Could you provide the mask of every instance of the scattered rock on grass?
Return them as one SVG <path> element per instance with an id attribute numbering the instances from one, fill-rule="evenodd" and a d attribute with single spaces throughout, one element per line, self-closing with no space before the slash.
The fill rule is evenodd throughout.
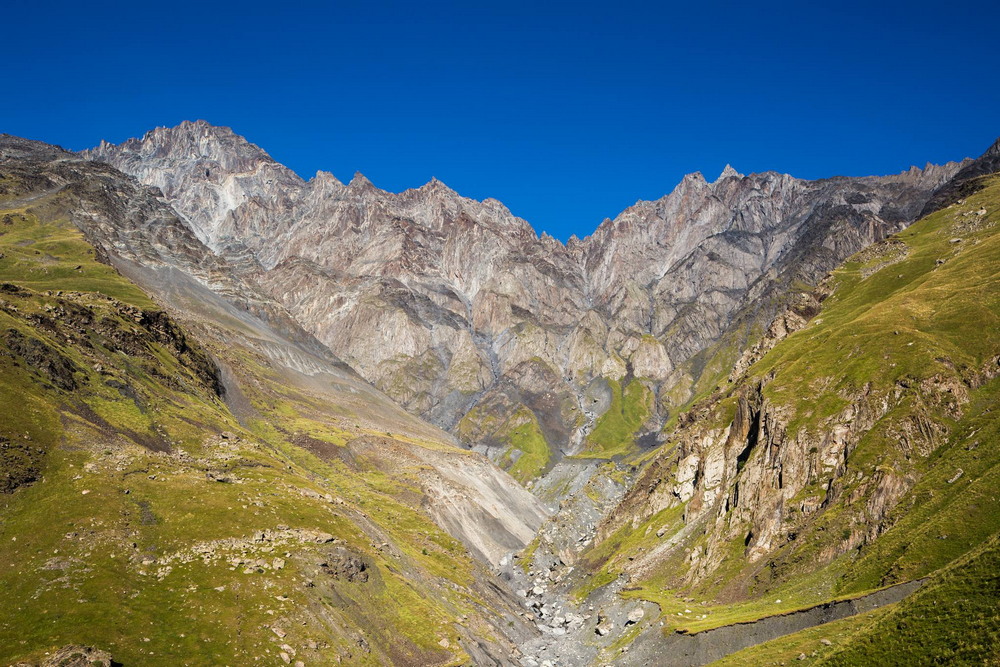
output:
<path id="1" fill-rule="evenodd" d="M 112 667 L 112 657 L 108 652 L 90 647 L 71 645 L 60 649 L 49 656 L 42 662 L 40 667 Z"/>

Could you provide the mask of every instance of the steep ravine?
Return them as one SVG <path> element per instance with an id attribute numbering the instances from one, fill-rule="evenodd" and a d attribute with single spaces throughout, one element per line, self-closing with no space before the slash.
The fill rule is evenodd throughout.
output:
<path id="1" fill-rule="evenodd" d="M 642 466 L 619 503 L 604 507 L 592 541 L 568 559 L 574 567 L 559 590 L 584 596 L 586 608 L 611 621 L 643 600 L 657 603 L 664 630 L 697 633 L 724 625 L 755 632 L 742 623 L 929 576 L 933 578 L 1000 532 L 992 489 L 1000 473 L 1000 444 L 994 412 L 1000 407 L 1000 341 L 997 337 L 1000 181 L 982 178 L 965 198 L 897 235 L 854 256 L 817 291 L 802 294 L 737 366 L 727 383 L 674 421 L 664 436 L 665 444 Z M 641 631 L 643 638 L 622 662 L 639 664 L 671 646 L 639 621 L 631 632 L 619 624 L 608 634 L 623 650 Z M 594 646 L 597 617 L 574 641 Z M 536 573 L 551 556 L 543 539 L 534 562 Z M 720 645 L 736 647 L 742 642 L 726 638 Z"/>

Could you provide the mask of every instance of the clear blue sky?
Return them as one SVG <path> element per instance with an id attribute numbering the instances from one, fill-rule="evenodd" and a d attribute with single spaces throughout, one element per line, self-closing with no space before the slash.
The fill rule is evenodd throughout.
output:
<path id="1" fill-rule="evenodd" d="M 999 2 L 684 3 L 611 1 L 603 3 L 437 2 L 196 3 L 9 2 L 4 9 L 1 131 L 76 148 L 139 136 L 152 127 L 201 118 L 232 127 L 305 177 L 326 169 L 344 180 L 361 170 L 379 187 L 395 191 L 418 186 L 435 176 L 466 196 L 499 199 L 537 228 L 561 238 L 590 233 L 598 223 L 639 199 L 654 199 L 670 191 L 685 173 L 701 170 L 711 181 L 728 161 L 741 171 L 779 170 L 804 178 L 891 173 L 911 166 L 980 154 L 1000 133 Z"/>

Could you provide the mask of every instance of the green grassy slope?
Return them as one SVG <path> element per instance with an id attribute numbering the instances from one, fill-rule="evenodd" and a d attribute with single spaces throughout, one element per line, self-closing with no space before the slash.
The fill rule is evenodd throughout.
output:
<path id="1" fill-rule="evenodd" d="M 0 561 L 0 585 L 6 603 L 0 613 L 0 663 L 36 659 L 66 643 L 97 646 L 124 664 L 280 664 L 284 657 L 312 664 L 454 664 L 469 659 L 459 640 L 500 641 L 489 617 L 503 612 L 501 603 L 481 583 L 481 571 L 462 545 L 438 528 L 420 508 L 422 498 L 404 472 L 392 475 L 350 455 L 340 459 L 319 450 L 365 436 L 381 447 L 448 447 L 435 442 L 410 442 L 349 423 L 350 416 L 284 386 L 280 377 L 249 350 L 212 343 L 214 352 L 248 378 L 247 397 L 258 417 L 239 424 L 221 399 L 214 365 L 209 356 L 139 290 L 103 263 L 73 226 L 36 208 L 6 208 L 0 200 Z"/>
<path id="2" fill-rule="evenodd" d="M 929 584 L 900 603 L 855 617 L 813 628 L 743 650 L 712 664 L 720 667 L 753 664 L 775 664 L 799 659 L 803 664 L 842 665 L 970 665 L 995 664 L 1000 652 L 1000 590 L 1000 545 L 995 537 L 946 568 Z"/>
<path id="3" fill-rule="evenodd" d="M 653 410 L 653 394 L 640 380 L 634 379 L 623 388 L 620 382 L 613 380 L 608 381 L 612 394 L 611 404 L 606 412 L 598 418 L 593 430 L 586 438 L 584 451 L 578 456 L 582 458 L 609 458 L 636 452 L 635 437 Z"/>
<path id="4" fill-rule="evenodd" d="M 845 407 L 845 398 L 863 389 L 875 396 L 893 393 L 901 400 L 863 436 L 848 456 L 847 469 L 835 489 L 839 500 L 810 527 L 811 546 L 789 545 L 775 564 L 792 572 L 809 566 L 813 556 L 865 522 L 863 502 L 838 512 L 847 499 L 873 490 L 865 482 L 888 474 L 915 482 L 884 522 L 887 532 L 854 552 L 835 590 L 839 593 L 852 592 L 926 575 L 979 545 L 1000 530 L 1000 519 L 993 490 L 1000 474 L 1000 433 L 995 415 L 1000 399 L 997 361 L 1000 349 L 1000 179 L 993 178 L 987 188 L 964 203 L 926 217 L 883 245 L 857 255 L 835 274 L 834 292 L 813 324 L 782 342 L 751 371 L 757 377 L 776 374 L 765 390 L 768 399 L 792 411 L 790 429 L 818 432 L 825 418 Z"/>
<path id="5" fill-rule="evenodd" d="M 497 462 L 504 469 L 522 484 L 526 485 L 544 472 L 549 466 L 552 456 L 551 448 L 542 431 L 536 415 L 523 404 L 512 409 L 510 416 L 500 417 L 490 413 L 488 409 L 480 406 L 474 407 L 459 424 L 457 431 L 460 438 L 468 438 L 467 433 L 488 433 L 489 438 L 501 444 L 504 448 Z"/>
<path id="6" fill-rule="evenodd" d="M 752 562 L 746 557 L 753 536 L 737 529 L 732 512 L 698 525 L 684 523 L 681 506 L 620 529 L 586 555 L 585 565 L 594 579 L 581 582 L 581 590 L 612 579 L 656 545 L 676 537 L 683 546 L 632 582 L 625 594 L 658 602 L 665 614 L 665 631 L 682 628 L 693 631 L 782 612 L 924 576 L 935 577 L 925 590 L 870 627 L 854 626 L 848 645 L 862 647 L 883 639 L 900 650 L 924 633 L 925 654 L 961 661 L 995 649 L 997 600 L 984 566 L 958 563 L 987 563 L 995 559 L 1000 522 L 996 492 L 1000 478 L 1000 324 L 1000 177 L 985 178 L 984 188 L 962 202 L 926 217 L 901 233 L 851 258 L 831 278 L 832 293 L 812 323 L 782 341 L 756 364 L 738 386 L 725 389 L 699 408 L 698 429 L 730 424 L 740 392 L 761 384 L 769 411 L 784 418 L 778 447 L 802 446 L 805 461 L 818 457 L 816 445 L 822 444 L 850 404 L 879 415 L 872 427 L 859 434 L 837 466 L 825 467 L 817 459 L 801 492 L 783 503 L 781 537 L 762 560 Z M 918 603 L 969 610 L 970 620 L 960 623 L 941 608 L 939 624 Z M 690 554 L 726 554 L 711 571 L 696 573 Z M 673 437 L 658 455 L 660 468 L 668 474 L 676 464 Z M 955 642 L 962 627 L 982 638 Z M 844 654 L 843 665 L 860 658 L 867 648 Z M 743 492 L 739 471 L 732 486 Z M 765 456 L 757 447 L 749 456 Z"/>

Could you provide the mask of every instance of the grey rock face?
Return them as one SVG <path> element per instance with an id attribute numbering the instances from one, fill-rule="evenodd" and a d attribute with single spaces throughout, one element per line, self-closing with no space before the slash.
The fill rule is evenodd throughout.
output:
<path id="1" fill-rule="evenodd" d="M 266 153 L 225 128 L 211 127 L 202 122 L 195 123 L 185 122 L 173 130 L 158 128 L 147 134 L 144 140 L 130 140 L 120 146 L 125 159 L 114 165 L 144 183 L 162 191 L 173 207 L 185 217 L 200 240 L 213 249 L 219 249 L 219 239 L 236 236 L 254 238 L 262 233 L 255 226 L 280 213 L 296 195 L 301 181 L 294 173 L 273 161 Z M 113 148 L 105 142 L 92 152 L 99 155 Z M 243 211 L 238 215 L 229 215 L 236 210 Z"/>
<path id="2" fill-rule="evenodd" d="M 711 184 L 699 174 L 689 175 L 668 195 L 654 202 L 640 202 L 600 226 L 592 236 L 565 244 L 535 231 L 496 200 L 476 201 L 462 197 L 437 180 L 398 194 L 382 191 L 358 174 L 347 186 L 323 171 L 306 182 L 230 130 L 199 122 L 155 130 L 120 145 L 102 144 L 85 155 L 112 165 L 157 188 L 188 221 L 199 238 L 220 255 L 234 259 L 245 275 L 288 309 L 297 322 L 371 382 L 414 413 L 475 440 L 503 447 L 509 440 L 504 424 L 525 408 L 533 413 L 556 454 L 580 451 L 594 420 L 583 416 L 583 400 L 594 379 L 640 380 L 657 394 L 652 430 L 671 409 L 687 401 L 701 381 L 724 375 L 750 341 L 751 331 L 765 329 L 798 283 L 814 284 L 846 257 L 914 221 L 932 193 L 962 166 L 955 163 L 910 170 L 894 176 L 806 181 L 771 172 L 744 176 L 729 167 Z"/>

